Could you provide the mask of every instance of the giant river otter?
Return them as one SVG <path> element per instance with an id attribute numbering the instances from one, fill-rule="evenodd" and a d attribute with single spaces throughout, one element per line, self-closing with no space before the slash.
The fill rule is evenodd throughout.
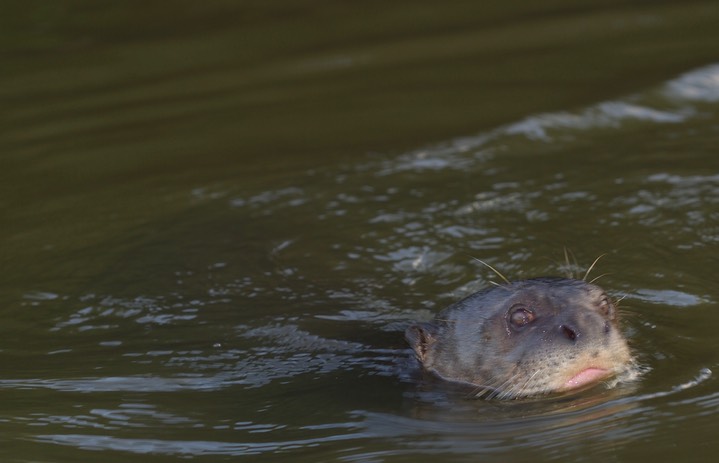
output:
<path id="1" fill-rule="evenodd" d="M 478 396 L 505 398 L 517 398 L 571 390 L 593 384 L 627 370 L 632 361 L 630 350 L 618 327 L 617 311 L 612 301 L 600 287 L 580 280 L 554 277 L 545 277 L 512 282 L 475 293 L 445 309 L 430 322 L 413 324 L 406 329 L 405 336 L 424 369 L 444 379 L 473 385 Z"/>

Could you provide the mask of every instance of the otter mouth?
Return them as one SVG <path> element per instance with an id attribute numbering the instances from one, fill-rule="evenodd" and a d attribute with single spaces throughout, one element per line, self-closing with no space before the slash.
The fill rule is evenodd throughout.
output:
<path id="1" fill-rule="evenodd" d="M 611 371 L 606 369 L 594 367 L 590 367 L 583 370 L 565 382 L 563 389 L 568 390 L 579 388 L 594 383 L 611 375 Z"/>

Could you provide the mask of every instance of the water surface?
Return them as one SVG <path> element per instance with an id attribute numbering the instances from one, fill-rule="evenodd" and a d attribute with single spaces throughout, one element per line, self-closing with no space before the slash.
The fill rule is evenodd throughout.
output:
<path id="1" fill-rule="evenodd" d="M 344 461 L 349 462 L 561 460 L 578 461 L 674 461 L 687 456 L 708 462 L 719 451 L 713 432 L 719 401 L 714 247 L 719 239 L 719 57 L 716 52 L 718 11 L 712 2 L 632 4 L 622 2 L 519 4 L 438 7 L 422 2 L 344 4 L 264 2 L 180 4 L 171 12 L 164 3 L 126 3 L 110 7 L 83 1 L 8 5 L 0 45 L 6 71 L 0 78 L 3 106 L 0 136 L 1 284 L 0 392 L 5 406 L 0 414 L 0 458 L 7 462 L 141 461 Z M 410 321 L 424 319 L 496 277 L 472 258 L 482 258 L 513 279 L 549 274 L 581 274 L 600 254 L 606 254 L 592 273 L 621 304 L 625 329 L 643 373 L 637 381 L 561 397 L 508 402 L 468 400 L 462 392 L 416 374 L 401 333 Z"/>

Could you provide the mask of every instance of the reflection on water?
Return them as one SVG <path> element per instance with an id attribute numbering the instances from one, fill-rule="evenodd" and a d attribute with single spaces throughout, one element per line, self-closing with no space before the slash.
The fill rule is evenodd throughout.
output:
<path id="1" fill-rule="evenodd" d="M 610 391 L 563 399 L 504 403 L 498 402 L 445 400 L 428 403 L 415 402 L 407 415 L 357 411 L 350 413 L 350 421 L 300 427 L 308 437 L 290 441 L 232 442 L 189 440 L 175 441 L 152 439 L 128 439 L 92 434 L 52 434 L 35 436 L 35 441 L 96 450 L 122 450 L 140 454 L 195 455 L 253 455 L 316 447 L 325 444 L 355 445 L 372 440 L 387 440 L 402 443 L 398 448 L 381 452 L 386 455 L 443 454 L 492 454 L 510 447 L 522 454 L 540 447 L 549 456 L 560 457 L 572 451 L 602 453 L 607 445 L 629 444 L 653 433 L 656 423 L 648 419 L 652 409 L 643 402 L 692 387 L 709 378 L 710 372 L 702 372 L 697 378 L 663 394 L 628 399 Z M 36 417 L 36 425 L 60 423 L 72 428 L 90 428 L 110 431 L 125 427 L 146 427 L 148 419 L 155 426 L 179 426 L 200 429 L 206 428 L 206 424 L 194 419 L 163 413 L 145 404 L 123 404 L 118 410 L 93 409 L 87 416 L 57 417 Z M 215 427 L 247 435 L 258 434 L 275 436 L 287 431 L 288 425 L 246 422 L 242 421 Z M 347 458 L 351 461 L 362 461 L 372 455 L 360 452 Z M 146 424 L 134 423 L 138 417 Z"/>

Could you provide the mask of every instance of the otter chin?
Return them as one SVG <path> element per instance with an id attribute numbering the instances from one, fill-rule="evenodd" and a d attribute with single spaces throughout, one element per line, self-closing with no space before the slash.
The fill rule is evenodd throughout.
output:
<path id="1" fill-rule="evenodd" d="M 425 370 L 445 380 L 472 385 L 478 396 L 506 399 L 537 396 L 589 387 L 627 371 L 632 363 L 632 356 L 626 340 L 619 329 L 617 308 L 601 287 L 580 280 L 555 277 L 544 277 L 513 282 L 477 292 L 443 310 L 430 322 L 413 324 L 406 329 L 405 336 L 422 366 Z"/>

